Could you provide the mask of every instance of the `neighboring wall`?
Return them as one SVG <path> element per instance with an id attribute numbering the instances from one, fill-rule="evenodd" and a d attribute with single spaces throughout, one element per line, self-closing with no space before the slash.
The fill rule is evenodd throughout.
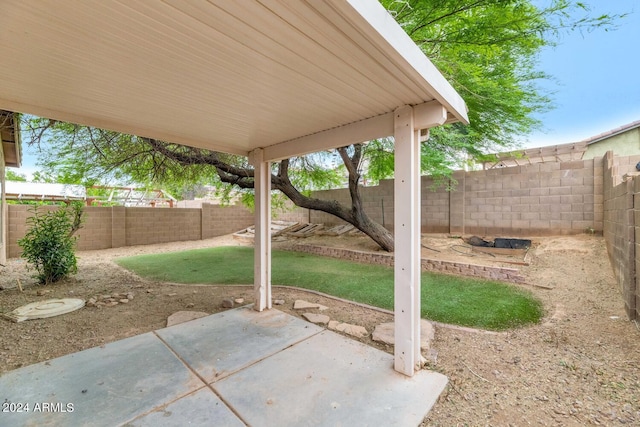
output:
<path id="1" fill-rule="evenodd" d="M 254 223 L 254 215 L 244 207 L 239 205 L 226 207 L 204 204 L 202 209 L 99 207 L 85 207 L 85 221 L 83 227 L 78 233 L 78 250 L 92 250 L 118 247 L 203 239 L 224 235 L 246 228 Z M 17 243 L 27 232 L 27 219 L 31 214 L 29 205 L 9 205 L 8 226 L 9 257 L 20 257 L 21 250 Z M 56 208 L 43 206 L 38 209 L 54 209 Z"/>
<path id="2" fill-rule="evenodd" d="M 617 156 L 637 156 L 640 151 L 640 125 L 627 131 L 610 136 L 596 142 L 590 143 L 587 145 L 587 149 L 583 157 L 584 159 L 599 158 L 603 157 L 607 152 L 611 151 Z"/>
<path id="3" fill-rule="evenodd" d="M 422 177 L 422 231 L 436 233 L 518 236 L 570 234 L 583 233 L 587 230 L 601 233 L 603 227 L 602 158 L 566 162 L 544 163 L 479 171 L 454 173 L 453 191 L 449 191 L 441 186 L 437 187 L 433 180 L 428 177 Z M 393 225 L 393 180 L 384 180 L 379 186 L 362 188 L 362 196 L 365 209 L 372 219 L 391 229 Z M 329 225 L 341 223 L 336 217 L 321 212 L 296 209 L 290 213 L 282 214 L 278 218 L 305 221 Z M 349 193 L 347 189 L 314 192 L 314 196 L 323 199 L 333 199 L 350 206 Z"/>
<path id="4" fill-rule="evenodd" d="M 640 319 L 640 278 L 637 273 L 640 268 L 640 179 L 635 169 L 635 165 L 639 159 L 630 158 L 626 159 L 614 158 L 609 151 L 605 157 L 604 174 L 604 235 L 610 260 L 625 307 L 626 312 L 630 319 Z"/>

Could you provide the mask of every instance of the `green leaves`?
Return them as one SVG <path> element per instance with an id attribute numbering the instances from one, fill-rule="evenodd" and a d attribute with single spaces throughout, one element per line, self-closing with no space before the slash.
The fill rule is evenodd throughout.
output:
<path id="1" fill-rule="evenodd" d="M 11 170 L 6 170 L 5 172 L 5 176 L 6 180 L 11 181 L 27 182 L 27 178 L 26 175 L 17 173 Z"/>
<path id="2" fill-rule="evenodd" d="M 544 18 L 528 1 L 463 1 L 412 1 L 414 13 L 406 16 L 405 28 L 467 102 L 471 124 L 462 132 L 462 127 L 449 127 L 446 131 L 458 133 L 457 137 L 443 138 L 443 131 L 434 136 L 450 142 L 455 139 L 465 140 L 456 143 L 457 147 L 471 155 L 482 149 L 492 150 L 498 147 L 512 145 L 516 137 L 530 131 L 537 123 L 531 117 L 531 113 L 545 108 L 548 101 L 535 86 L 535 80 L 545 76 L 535 71 L 535 53 L 546 43 L 541 35 L 546 26 Z"/>
<path id="3" fill-rule="evenodd" d="M 288 170 L 293 184 L 299 191 L 304 192 L 334 188 L 345 185 L 345 168 L 336 152 L 332 150 L 328 152 L 327 151 L 315 153 L 291 159 Z"/>
<path id="4" fill-rule="evenodd" d="M 555 44 L 563 32 L 613 28 L 617 16 L 609 15 L 590 17 L 586 3 L 567 0 L 551 0 L 546 7 L 536 7 L 531 0 L 477 0 L 471 1 L 449 0 L 381 0 L 384 5 L 466 101 L 469 110 L 470 126 L 452 126 L 432 130 L 429 152 L 433 154 L 434 149 L 443 149 L 447 154 L 440 159 L 449 161 L 454 152 L 463 153 L 473 158 L 488 152 L 502 151 L 517 146 L 521 137 L 541 126 L 532 113 L 548 110 L 551 106 L 550 97 L 536 83 L 550 77 L 537 69 L 536 55 L 542 47 Z"/>
<path id="5" fill-rule="evenodd" d="M 392 138 L 384 138 L 382 139 L 374 140 L 365 145 L 363 155 L 368 165 L 366 169 L 365 178 L 370 182 L 377 182 L 383 179 L 388 179 L 393 177 L 394 171 L 394 146 Z"/>
<path id="6" fill-rule="evenodd" d="M 40 284 L 51 284 L 77 271 L 77 261 L 75 255 L 75 239 L 73 235 L 81 226 L 83 209 L 81 204 L 75 203 L 71 205 L 52 210 L 47 210 L 43 213 L 36 205 L 32 210 L 33 215 L 27 219 L 29 229 L 25 237 L 17 241 L 23 250 L 22 257 L 26 259 L 32 269 L 36 270 L 36 277 Z"/>

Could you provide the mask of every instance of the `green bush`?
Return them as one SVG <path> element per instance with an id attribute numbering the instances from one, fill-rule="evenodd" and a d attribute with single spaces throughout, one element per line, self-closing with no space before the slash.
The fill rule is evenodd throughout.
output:
<path id="1" fill-rule="evenodd" d="M 83 210 L 81 203 L 76 203 L 54 210 L 43 213 L 39 213 L 37 205 L 31 210 L 33 214 L 27 221 L 29 229 L 25 237 L 17 241 L 23 250 L 22 257 L 26 259 L 30 267 L 36 270 L 36 277 L 40 284 L 51 284 L 77 271 L 77 261 L 75 255 L 75 245 L 76 239 L 73 235 L 81 226 Z"/>

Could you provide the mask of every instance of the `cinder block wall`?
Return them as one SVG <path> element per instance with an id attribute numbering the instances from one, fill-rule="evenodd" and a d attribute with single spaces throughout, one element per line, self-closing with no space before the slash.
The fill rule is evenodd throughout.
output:
<path id="1" fill-rule="evenodd" d="M 179 241 L 197 240 L 201 238 L 201 209 L 158 209 L 138 207 L 132 207 L 126 209 L 125 227 L 127 231 L 126 238 L 126 246 L 141 245 Z"/>
<path id="2" fill-rule="evenodd" d="M 33 207 L 26 205 L 8 205 L 8 258 L 21 256 L 21 249 L 18 245 L 17 241 L 25 236 L 27 231 L 27 218 L 31 216 L 29 210 Z M 43 206 L 42 209 L 43 212 L 51 208 Z"/>
<path id="3" fill-rule="evenodd" d="M 112 228 L 114 225 L 112 222 L 112 208 L 90 207 L 84 207 L 84 222 L 82 228 L 77 233 L 78 239 L 77 246 L 78 250 L 86 250 L 105 249 L 113 247 L 112 242 Z"/>
<path id="4" fill-rule="evenodd" d="M 624 304 L 626 312 L 630 319 L 638 318 L 640 311 L 640 284 L 637 277 L 638 266 L 640 266 L 640 251 L 638 247 L 640 240 L 640 178 L 635 170 L 635 163 L 632 158 L 622 159 L 615 159 L 609 151 L 605 157 L 604 174 L 604 235 L 609 257 Z"/>
<path id="5" fill-rule="evenodd" d="M 305 223 L 309 222 L 309 210 L 302 208 L 295 207 L 291 202 L 287 202 L 287 203 L 284 209 L 275 209 L 272 213 L 272 218 L 275 220 L 301 222 Z"/>
<path id="6" fill-rule="evenodd" d="M 226 206 L 222 206 L 210 204 L 202 204 L 202 239 L 215 237 L 235 232 L 254 224 L 255 220 L 254 213 L 250 211 L 245 207 L 241 205 Z"/>
<path id="7" fill-rule="evenodd" d="M 464 231 L 468 234 L 491 235 L 552 235 L 581 233 L 588 229 L 602 231 L 602 221 L 596 221 L 595 210 L 595 183 L 596 169 L 601 168 L 602 164 L 593 160 L 580 160 L 580 161 L 546 163 L 473 172 L 466 174 L 464 188 L 465 198 Z"/>
<path id="8" fill-rule="evenodd" d="M 431 177 L 423 177 L 421 182 L 422 200 L 422 231 L 433 233 L 474 234 L 485 236 L 516 236 L 578 234 L 587 231 L 602 232 L 604 216 L 603 200 L 603 159 L 590 159 L 569 162 L 545 163 L 471 172 L 458 171 L 453 174 L 450 191 L 436 184 Z M 379 186 L 362 188 L 363 205 L 372 219 L 384 224 L 388 229 L 393 230 L 393 180 L 384 180 Z M 321 212 L 296 209 L 278 216 L 279 218 L 333 225 L 343 223 L 338 218 Z M 351 204 L 348 188 L 314 192 L 314 197 L 329 200 L 337 200 L 347 206 Z M 635 167 L 634 158 L 623 158 L 619 160 L 627 168 Z"/>
<path id="9" fill-rule="evenodd" d="M 640 270 L 640 178 L 636 177 L 633 181 L 633 189 L 634 193 L 633 200 L 633 218 L 634 222 L 633 233 L 633 246 L 629 248 L 635 252 L 633 258 L 629 257 L 629 261 L 632 265 L 628 268 L 630 281 L 627 285 L 622 287 L 625 304 L 628 302 L 628 315 L 630 319 L 640 319 L 640 276 L 638 273 Z"/>
<path id="10" fill-rule="evenodd" d="M 421 227 L 423 232 L 436 233 L 449 233 L 456 223 L 461 223 L 464 212 L 463 193 L 449 192 L 430 177 L 424 176 L 421 181 Z M 464 181 L 465 175 L 463 171 L 458 171 L 453 173 L 453 178 L 459 185 L 464 185 Z M 390 211 L 393 212 L 393 198 L 390 201 Z"/>
<path id="11" fill-rule="evenodd" d="M 83 228 L 78 231 L 78 250 L 94 250 L 136 245 L 204 239 L 232 233 L 253 224 L 254 217 L 252 212 L 240 205 L 226 207 L 205 204 L 202 209 L 167 209 L 111 207 L 86 207 Z M 27 218 L 31 216 L 30 205 L 8 205 L 8 258 L 20 257 L 21 249 L 17 243 L 27 232 Z M 57 209 L 57 207 L 41 206 L 40 211 Z"/>

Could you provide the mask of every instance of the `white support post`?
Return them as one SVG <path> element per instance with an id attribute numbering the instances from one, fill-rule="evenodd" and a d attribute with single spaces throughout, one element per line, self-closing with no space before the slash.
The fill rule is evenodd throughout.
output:
<path id="1" fill-rule="evenodd" d="M 271 213 L 270 195 L 271 183 L 271 163 L 263 161 L 263 149 L 256 149 L 250 153 L 249 158 L 250 163 L 254 166 L 255 174 L 254 180 L 255 194 L 255 227 L 254 262 L 254 286 L 255 300 L 254 309 L 258 311 L 271 308 L 271 237 L 270 233 Z"/>
<path id="2" fill-rule="evenodd" d="M 420 349 L 420 221 L 420 151 L 419 132 L 414 129 L 414 109 L 408 105 L 397 109 L 394 118 L 395 160 L 394 207 L 394 229 L 395 245 L 394 278 L 394 315 L 395 329 L 394 364 L 395 370 L 411 377 L 420 367 L 421 356 Z"/>

